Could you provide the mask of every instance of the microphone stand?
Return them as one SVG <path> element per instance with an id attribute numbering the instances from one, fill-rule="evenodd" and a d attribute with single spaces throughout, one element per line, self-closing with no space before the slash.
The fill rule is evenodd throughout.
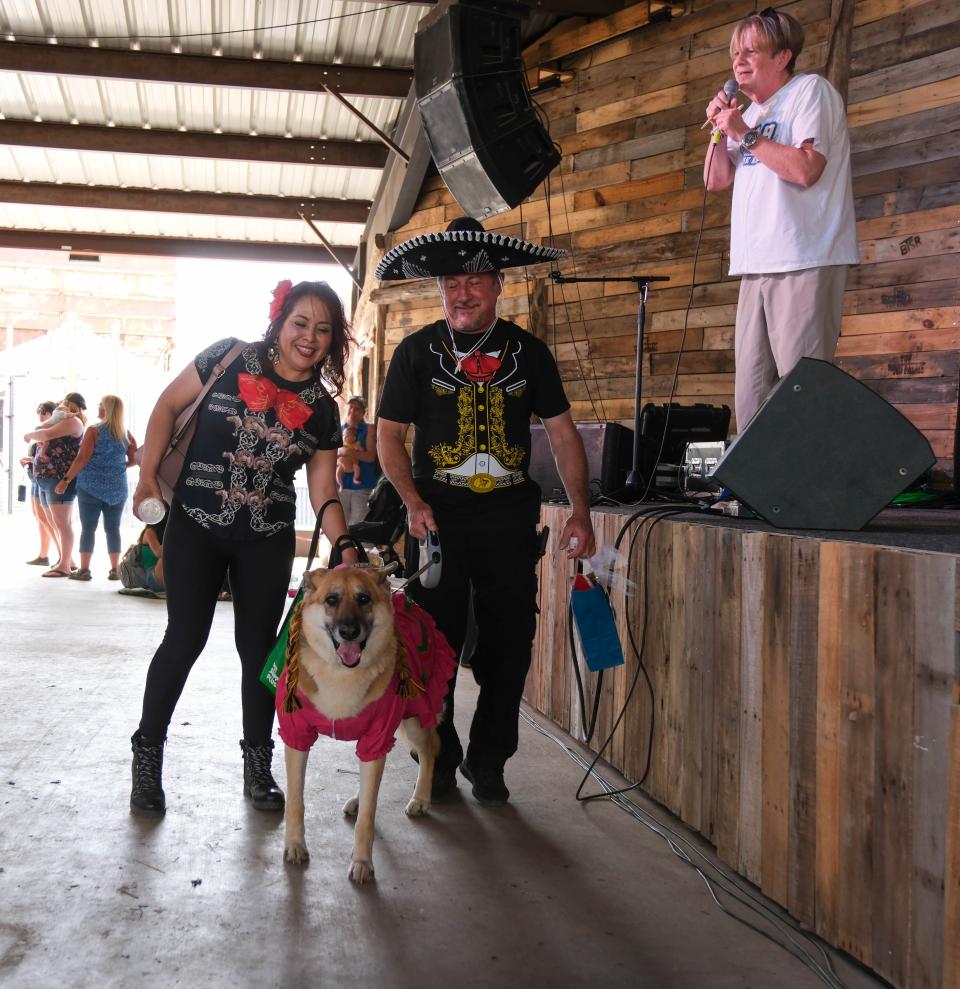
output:
<path id="1" fill-rule="evenodd" d="M 637 338 L 635 384 L 635 411 L 631 469 L 628 474 L 625 488 L 611 496 L 623 503 L 636 503 L 642 499 L 648 486 L 644 481 L 640 468 L 641 437 L 640 432 L 642 369 L 642 352 L 646 305 L 649 283 L 670 281 L 668 276 L 648 276 L 644 275 L 617 277 L 569 277 L 553 271 L 550 278 L 557 284 L 566 284 L 584 282 L 632 282 L 640 292 L 637 321 Z"/>

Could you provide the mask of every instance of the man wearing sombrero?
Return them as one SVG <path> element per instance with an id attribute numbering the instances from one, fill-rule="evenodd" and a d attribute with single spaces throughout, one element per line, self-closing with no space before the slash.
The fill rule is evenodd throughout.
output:
<path id="1" fill-rule="evenodd" d="M 510 795 L 503 779 L 504 764 L 517 749 L 519 708 L 536 625 L 536 570 L 540 490 L 528 475 L 531 414 L 541 418 L 573 511 L 559 539 L 569 557 L 591 556 L 595 548 L 590 516 L 586 457 L 554 359 L 542 341 L 496 314 L 503 283 L 501 269 L 558 260 L 565 252 L 485 231 L 477 220 L 460 219 L 440 233 L 412 238 L 386 253 L 375 273 L 382 280 L 436 277 L 445 317 L 402 340 L 390 363 L 378 411 L 378 446 L 382 467 L 407 505 L 409 532 L 422 541 L 429 530 L 438 534 L 442 552 L 441 579 L 433 589 L 412 585 L 417 602 L 431 614 L 456 652 L 463 647 L 472 584 L 478 644 L 470 665 L 480 690 L 465 758 L 453 721 L 455 677 L 451 682 L 440 732 L 442 748 L 434 773 L 434 797 L 452 790 L 458 764 L 480 803 L 504 803 Z M 410 423 L 415 426 L 412 464 L 403 442 Z"/>

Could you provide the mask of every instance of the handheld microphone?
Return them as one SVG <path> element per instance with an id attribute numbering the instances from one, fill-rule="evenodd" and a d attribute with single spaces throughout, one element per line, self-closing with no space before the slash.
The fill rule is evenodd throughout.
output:
<path id="1" fill-rule="evenodd" d="M 724 95 L 728 103 L 734 99 L 739 90 L 739 86 L 735 79 L 729 79 L 724 83 L 723 88 Z M 722 133 L 719 129 L 715 129 L 711 136 L 711 143 L 715 144 L 719 143 Z"/>

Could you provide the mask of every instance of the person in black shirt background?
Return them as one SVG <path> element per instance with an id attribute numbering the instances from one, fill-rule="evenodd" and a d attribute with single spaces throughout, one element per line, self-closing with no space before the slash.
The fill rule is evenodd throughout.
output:
<path id="1" fill-rule="evenodd" d="M 133 761 L 132 811 L 143 816 L 161 816 L 167 807 L 162 786 L 162 757 L 167 728 L 190 671 L 207 641 L 219 593 L 228 575 L 233 598 L 236 643 L 241 662 L 244 788 L 256 809 L 281 811 L 285 800 L 271 773 L 274 699 L 258 678 L 281 619 L 295 553 L 295 473 L 304 463 L 313 510 L 324 508 L 323 532 L 332 542 L 347 530 L 335 483 L 336 455 L 341 442 L 337 407 L 323 380 L 339 395 L 342 386 L 350 332 L 339 297 L 325 282 L 281 282 L 275 290 L 264 342 L 248 344 L 206 395 L 170 510 L 162 547 L 169 624 L 147 672 L 140 725 L 132 737 Z M 229 337 L 205 349 L 162 393 L 148 423 L 139 482 L 133 498 L 134 512 L 146 497 L 161 497 L 155 471 L 170 439 L 177 415 L 194 401 L 215 367 L 238 341 Z M 345 562 L 355 562 L 353 551 L 344 551 Z"/>
<path id="2" fill-rule="evenodd" d="M 572 510 L 559 542 L 572 558 L 594 554 L 586 459 L 553 356 L 542 341 L 496 314 L 503 283 L 500 269 L 559 258 L 564 252 L 486 232 L 476 220 L 455 220 L 444 233 L 416 237 L 387 252 L 376 271 L 381 280 L 437 276 L 445 318 L 403 339 L 391 359 L 378 410 L 378 449 L 382 468 L 406 503 L 410 535 L 422 541 L 428 530 L 438 533 L 442 554 L 440 585 L 426 590 L 417 582 L 410 586 L 418 603 L 430 613 L 456 652 L 463 649 L 471 584 L 478 643 L 470 665 L 480 691 L 465 758 L 453 720 L 455 678 L 451 681 L 439 730 L 442 746 L 434 774 L 433 794 L 439 797 L 453 789 L 458 764 L 480 803 L 499 804 L 510 798 L 503 776 L 504 764 L 517 750 L 519 709 L 536 625 L 537 526 L 541 491 L 528 475 L 531 413 L 542 419 Z M 412 463 L 403 442 L 410 423 L 415 426 Z"/>

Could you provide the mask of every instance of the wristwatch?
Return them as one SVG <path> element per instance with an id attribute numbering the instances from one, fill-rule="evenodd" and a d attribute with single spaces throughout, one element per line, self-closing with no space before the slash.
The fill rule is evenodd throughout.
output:
<path id="1" fill-rule="evenodd" d="M 743 153 L 750 151 L 756 144 L 760 137 L 760 132 L 756 128 L 752 128 L 745 133 L 739 145 L 740 152 Z"/>

